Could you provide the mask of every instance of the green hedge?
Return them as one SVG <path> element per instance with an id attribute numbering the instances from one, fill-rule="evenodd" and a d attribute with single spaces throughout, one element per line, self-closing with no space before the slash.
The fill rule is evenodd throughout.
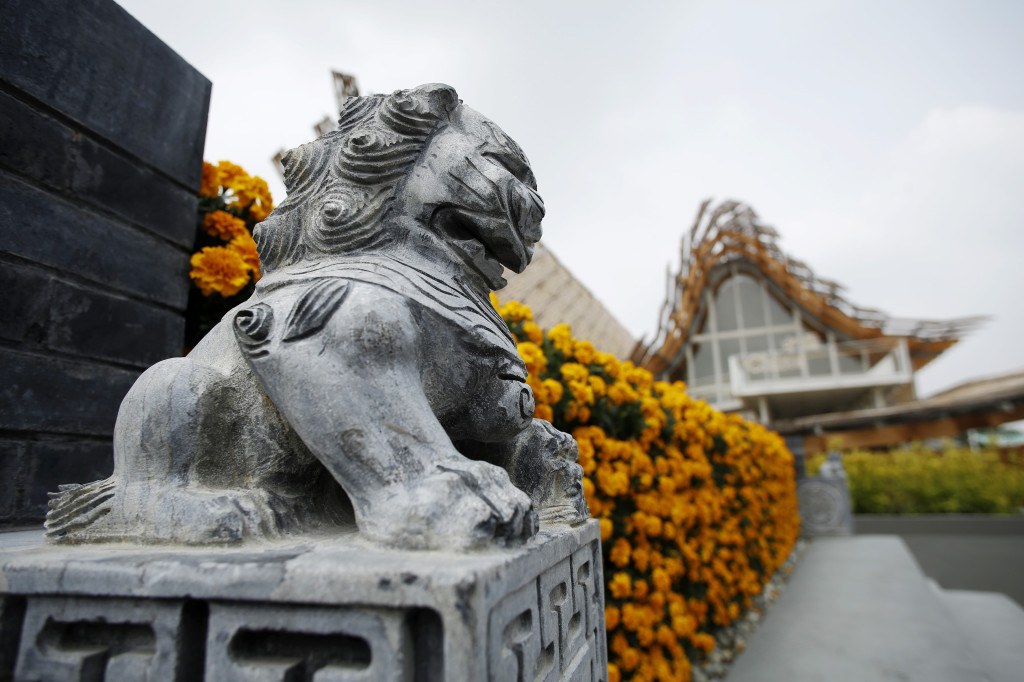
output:
<path id="1" fill-rule="evenodd" d="M 950 446 L 939 453 L 917 445 L 882 453 L 856 450 L 843 454 L 843 462 L 848 476 L 854 512 L 864 514 L 978 513 L 984 514 L 1017 513 L 1024 507 L 1024 457 L 1020 453 L 1001 456 L 997 450 L 974 451 Z M 808 460 L 808 474 L 815 474 L 825 455 L 819 455 Z"/>

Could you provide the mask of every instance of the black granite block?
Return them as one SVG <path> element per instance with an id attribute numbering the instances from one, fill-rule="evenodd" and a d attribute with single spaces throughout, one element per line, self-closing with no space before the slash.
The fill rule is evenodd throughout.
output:
<path id="1" fill-rule="evenodd" d="M 194 191 L 198 190 L 211 85 L 209 81 L 114 2 L 107 0 L 77 0 L 70 4 L 61 0 L 4 0 L 0 32 L 0 78 L 107 139 Z"/>
<path id="2" fill-rule="evenodd" d="M 120 402 L 140 373 L 90 362 L 69 360 L 32 354 L 0 347 L 0 429 L 31 432 L 38 431 L 102 436 L 111 437 Z"/>
<path id="3" fill-rule="evenodd" d="M 148 168 L 81 136 L 76 141 L 70 188 L 73 194 L 93 205 L 113 212 L 188 249 L 192 249 L 195 239 L 197 198 L 194 193 L 170 182 Z"/>
<path id="4" fill-rule="evenodd" d="M 3 303 L 0 307 L 0 338 L 29 346 L 39 346 L 45 340 L 52 280 L 51 276 L 42 269 L 15 263 L 0 263 L 0 289 L 3 293 Z"/>
<path id="5" fill-rule="evenodd" d="M 16 515 L 19 500 L 23 497 L 24 481 L 25 477 L 24 472 L 26 461 L 26 443 L 17 441 L 6 441 L 0 441 L 0 480 L 4 488 L 4 494 L 0 495 L 0 522 L 12 520 Z"/>
<path id="6" fill-rule="evenodd" d="M 5 93 L 0 92 L 0 167 L 48 187 L 63 190 L 70 185 L 72 158 L 71 152 L 76 134 L 73 130 Z"/>
<path id="7" fill-rule="evenodd" d="M 71 204 L 0 172 L 0 250 L 20 255 L 24 258 L 81 276 L 123 291 L 132 292 L 183 311 L 187 303 L 188 289 L 188 252 L 122 223 Z"/>
<path id="8" fill-rule="evenodd" d="M 113 471 L 113 453 L 111 441 L 53 441 L 43 440 L 29 443 L 29 474 L 24 496 L 18 514 L 25 519 L 44 519 L 50 492 L 56 492 L 59 485 L 74 483 L 83 484 L 109 477 Z"/>
<path id="9" fill-rule="evenodd" d="M 86 357 L 131 363 L 144 368 L 165 358 L 181 355 L 184 341 L 184 319 L 178 314 L 134 300 L 92 289 L 61 282 L 54 282 L 49 309 L 49 323 L 47 327 L 47 345 L 53 349 Z"/>

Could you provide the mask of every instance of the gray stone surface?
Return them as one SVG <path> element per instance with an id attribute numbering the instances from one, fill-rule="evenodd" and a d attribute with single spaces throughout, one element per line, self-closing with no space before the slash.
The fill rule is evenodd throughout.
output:
<path id="1" fill-rule="evenodd" d="M 15 680 L 129 680 L 133 679 L 222 680 L 605 680 L 607 668 L 598 522 L 541 532 L 521 548 L 494 548 L 468 554 L 436 551 L 412 552 L 379 548 L 358 534 L 266 545 L 260 549 L 144 547 L 112 544 L 64 548 L 43 544 L 40 532 L 0 533 L 0 622 L 5 642 L 17 642 L 17 661 L 0 647 L 0 679 L 13 668 Z"/>
<path id="2" fill-rule="evenodd" d="M 803 478 L 798 482 L 797 490 L 803 535 L 810 537 L 844 535 L 852 535 L 854 525 L 851 502 L 847 478 L 843 468 L 840 453 L 832 452 L 821 466 L 817 476 Z"/>
<path id="3" fill-rule="evenodd" d="M 140 376 L 121 405 L 114 433 L 114 475 L 105 481 L 64 487 L 52 502 L 46 525 L 51 541 L 228 544 L 312 533 L 342 533 L 354 522 L 365 537 L 385 545 L 413 549 L 470 549 L 523 542 L 537 532 L 538 524 L 579 524 L 588 518 L 574 440 L 533 416 L 534 400 L 514 339 L 487 299 L 490 290 L 504 286 L 503 267 L 520 272 L 530 263 L 544 210 L 529 163 L 518 145 L 488 119 L 462 104 L 452 87 L 432 84 L 391 94 L 348 99 L 337 130 L 284 156 L 288 198 L 254 231 L 264 274 L 251 299 L 229 313 L 187 357 L 160 362 Z"/>
<path id="4" fill-rule="evenodd" d="M 1005 595 L 997 593 L 938 589 L 936 593 L 978 660 L 982 662 L 991 682 L 1019 682 L 1024 676 L 1024 609 Z"/>
<path id="5" fill-rule="evenodd" d="M 788 585 L 733 666 L 728 678 L 729 682 L 761 682 L 777 680 L 791 682 L 888 682 L 971 682 L 991 679 L 989 664 L 972 649 L 899 538 L 888 536 L 858 536 L 815 539 L 798 565 Z"/>

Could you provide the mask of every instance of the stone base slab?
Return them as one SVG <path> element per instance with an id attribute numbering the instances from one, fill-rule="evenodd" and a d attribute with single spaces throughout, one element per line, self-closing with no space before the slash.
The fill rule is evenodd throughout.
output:
<path id="1" fill-rule="evenodd" d="M 465 554 L 387 550 L 370 545 L 357 535 L 226 549 L 99 545 L 68 548 L 42 545 L 41 531 L 0 534 L 0 679 L 31 680 L 313 680 L 320 682 L 396 680 L 606 680 L 607 668 L 599 523 L 591 521 L 574 529 L 544 530 L 524 548 Z"/>

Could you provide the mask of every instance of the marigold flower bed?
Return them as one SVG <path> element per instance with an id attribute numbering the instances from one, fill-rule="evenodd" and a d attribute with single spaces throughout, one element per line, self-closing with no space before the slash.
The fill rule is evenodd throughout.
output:
<path id="1" fill-rule="evenodd" d="M 545 333 L 533 322 L 530 308 L 513 301 L 502 305 L 491 299 L 517 339 L 519 352 L 526 363 L 537 406 L 535 414 L 574 436 L 579 446 L 579 462 L 585 471 L 584 488 L 592 516 L 601 522 L 606 584 L 606 623 L 610 646 L 609 680 L 691 680 L 691 661 L 700 661 L 715 645 L 714 633 L 738 619 L 789 555 L 800 532 L 792 455 L 778 435 L 735 415 L 726 415 L 690 398 L 683 383 L 654 382 L 651 373 L 596 350 L 590 342 L 574 339 L 567 325 L 558 325 Z"/>

